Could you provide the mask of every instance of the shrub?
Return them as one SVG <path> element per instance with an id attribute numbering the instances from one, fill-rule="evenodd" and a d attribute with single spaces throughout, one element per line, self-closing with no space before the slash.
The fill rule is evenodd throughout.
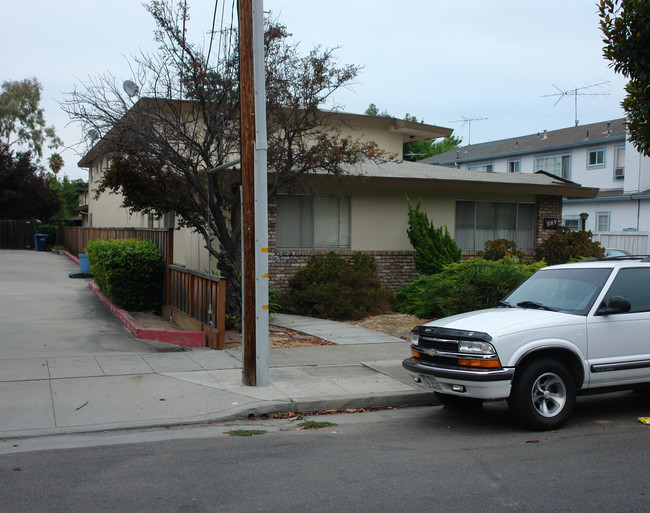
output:
<path id="1" fill-rule="evenodd" d="M 358 319 L 384 311 L 391 306 L 392 292 L 381 286 L 377 271 L 376 263 L 373 257 L 362 253 L 354 253 L 349 261 L 332 252 L 322 256 L 314 256 L 309 259 L 307 267 L 299 270 L 289 281 L 290 290 L 280 301 L 284 309 L 293 313 L 321 318 L 342 319 Z"/>
<path id="2" fill-rule="evenodd" d="M 536 258 L 539 260 L 544 260 L 550 265 L 560 264 L 568 262 L 573 259 L 587 258 L 592 257 L 596 258 L 604 256 L 604 250 L 598 241 L 592 241 L 592 235 L 591 231 L 572 231 L 566 227 L 562 226 L 541 245 L 536 249 Z"/>
<path id="3" fill-rule="evenodd" d="M 101 291 L 113 302 L 121 308 L 131 311 L 160 311 L 163 270 L 162 259 L 156 246 L 151 240 L 129 239 L 127 240 L 99 240 L 89 242 L 86 249 L 95 282 Z"/>
<path id="4" fill-rule="evenodd" d="M 490 307 L 503 298 L 538 269 L 545 266 L 545 262 L 537 262 L 533 264 L 519 264 L 511 259 L 507 258 L 497 261 L 490 261 L 482 259 L 472 259 L 449 265 L 441 272 L 435 275 L 424 275 L 417 278 L 397 294 L 397 307 L 398 311 L 415 315 L 421 318 L 437 318 Z"/>
<path id="5" fill-rule="evenodd" d="M 518 250 L 515 242 L 505 239 L 497 239 L 495 240 L 490 240 L 486 241 L 483 251 L 479 252 L 478 257 L 486 260 L 497 261 L 507 257 L 511 258 L 517 261 L 521 261 L 523 259 L 524 253 Z"/>
<path id="6" fill-rule="evenodd" d="M 415 251 L 414 259 L 417 270 L 423 274 L 434 274 L 441 271 L 445 265 L 455 262 L 459 262 L 461 258 L 461 251 L 449 233 L 446 227 L 435 228 L 425 212 L 420 211 L 421 199 L 414 209 L 407 197 L 409 225 L 407 232 L 409 239 Z"/>
<path id="7" fill-rule="evenodd" d="M 58 228 L 56 225 L 38 224 L 36 229 L 36 233 L 45 234 L 49 236 L 47 242 L 49 246 L 53 246 L 59 244 L 58 235 Z"/>

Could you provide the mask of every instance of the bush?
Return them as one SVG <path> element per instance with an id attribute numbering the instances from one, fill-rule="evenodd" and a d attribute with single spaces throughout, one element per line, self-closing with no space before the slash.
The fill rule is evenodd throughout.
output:
<path id="1" fill-rule="evenodd" d="M 537 248 L 535 257 L 539 260 L 544 260 L 550 265 L 566 263 L 573 259 L 588 258 L 592 257 L 595 258 L 603 257 L 605 253 L 599 242 L 592 240 L 592 235 L 591 231 L 572 231 L 566 227 L 561 226 L 556 233 L 552 234 L 544 243 Z"/>
<path id="2" fill-rule="evenodd" d="M 415 251 L 414 259 L 417 270 L 423 274 L 434 274 L 441 271 L 447 264 L 460 261 L 462 252 L 449 233 L 446 227 L 435 228 L 425 212 L 420 211 L 421 200 L 414 209 L 407 198 L 409 226 L 407 234 Z"/>
<path id="3" fill-rule="evenodd" d="M 94 280 L 101 291 L 113 302 L 121 308 L 130 311 L 149 311 L 160 312 L 161 302 L 163 270 L 162 259 L 156 246 L 151 240 L 129 239 L 127 240 L 99 240 L 89 242 L 86 250 Z"/>
<path id="4" fill-rule="evenodd" d="M 505 239 L 497 239 L 495 240 L 490 240 L 486 241 L 483 251 L 479 252 L 478 257 L 486 260 L 497 261 L 508 257 L 520 262 L 523 259 L 524 253 L 518 250 L 515 242 Z"/>
<path id="5" fill-rule="evenodd" d="M 45 234 L 49 236 L 47 242 L 49 246 L 59 245 L 58 234 L 58 227 L 55 225 L 39 224 L 36 229 L 36 233 Z"/>
<path id="6" fill-rule="evenodd" d="M 397 308 L 399 312 L 415 315 L 421 318 L 432 319 L 490 307 L 503 298 L 538 269 L 545 266 L 544 261 L 531 264 L 519 264 L 511 259 L 507 258 L 495 262 L 482 259 L 472 259 L 447 266 L 443 271 L 435 275 L 424 275 L 417 278 L 397 294 Z"/>
<path id="7" fill-rule="evenodd" d="M 314 256 L 310 258 L 307 267 L 299 270 L 289 281 L 290 292 L 280 299 L 283 309 L 293 313 L 321 318 L 340 319 L 360 319 L 389 309 L 393 294 L 387 289 L 381 286 L 377 271 L 376 263 L 373 257 L 362 253 L 354 253 L 349 261 L 332 252 L 324 256 Z"/>

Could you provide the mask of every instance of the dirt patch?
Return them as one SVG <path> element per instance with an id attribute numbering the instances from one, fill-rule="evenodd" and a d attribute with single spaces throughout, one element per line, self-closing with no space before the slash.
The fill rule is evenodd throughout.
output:
<path id="1" fill-rule="evenodd" d="M 164 318 L 162 316 L 146 312 L 128 312 L 143 328 L 152 328 L 174 330 L 184 330 L 179 325 Z"/>
<path id="2" fill-rule="evenodd" d="M 410 331 L 417 326 L 424 324 L 431 320 L 423 319 L 412 315 L 396 313 L 385 314 L 373 316 L 357 321 L 348 321 L 349 324 L 353 324 L 361 327 L 404 339 L 410 340 Z"/>
<path id="3" fill-rule="evenodd" d="M 308 347 L 334 345 L 333 343 L 313 336 L 302 334 L 286 328 L 271 325 L 269 332 L 269 348 L 287 348 Z M 226 342 L 226 348 L 236 348 L 241 347 L 241 334 L 227 331 Z"/>

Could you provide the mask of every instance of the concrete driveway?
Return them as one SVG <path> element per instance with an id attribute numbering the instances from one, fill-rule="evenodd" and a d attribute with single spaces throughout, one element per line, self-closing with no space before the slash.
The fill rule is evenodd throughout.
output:
<path id="1" fill-rule="evenodd" d="M 74 279 L 68 277 L 68 273 L 80 270 L 70 259 L 51 252 L 0 250 L 0 358 L 4 360 L 16 358 L 80 356 L 121 352 L 136 352 L 149 351 L 153 345 L 133 337 L 125 328 L 88 288 L 88 279 Z"/>

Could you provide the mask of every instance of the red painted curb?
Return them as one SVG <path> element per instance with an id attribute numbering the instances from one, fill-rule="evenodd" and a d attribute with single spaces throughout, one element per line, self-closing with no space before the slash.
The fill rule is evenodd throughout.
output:
<path id="1" fill-rule="evenodd" d="M 79 259 L 68 252 L 64 250 L 62 250 L 64 255 L 65 256 L 67 257 L 78 265 L 80 265 Z M 56 252 L 56 250 L 52 250 L 50 251 Z"/>
<path id="2" fill-rule="evenodd" d="M 205 337 L 204 332 L 172 330 L 167 330 L 155 328 L 144 328 L 127 312 L 121 309 L 111 302 L 99 289 L 93 281 L 89 281 L 88 285 L 92 292 L 96 294 L 104 303 L 125 326 L 136 338 L 157 341 L 187 347 L 206 347 Z"/>

